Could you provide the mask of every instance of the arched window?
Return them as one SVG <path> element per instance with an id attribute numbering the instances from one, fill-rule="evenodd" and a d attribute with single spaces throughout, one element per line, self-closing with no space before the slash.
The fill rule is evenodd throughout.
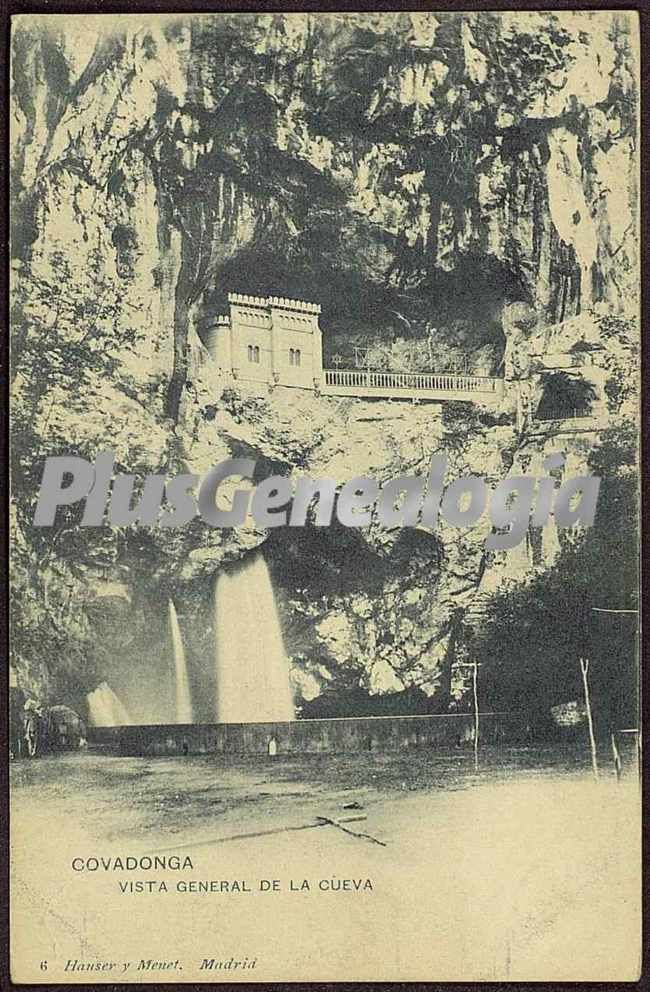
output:
<path id="1" fill-rule="evenodd" d="M 301 352 L 298 348 L 294 353 L 294 363 L 296 366 L 300 366 L 301 362 Z"/>
<path id="2" fill-rule="evenodd" d="M 257 363 L 261 362 L 260 361 L 260 350 L 259 346 L 255 346 L 254 349 L 254 361 Z"/>
<path id="3" fill-rule="evenodd" d="M 249 345 L 247 350 L 248 354 L 248 361 L 251 362 L 253 361 L 253 346 Z"/>
<path id="4" fill-rule="evenodd" d="M 295 352 L 293 348 L 292 347 L 289 351 L 289 361 L 290 365 L 294 365 L 295 363 Z"/>

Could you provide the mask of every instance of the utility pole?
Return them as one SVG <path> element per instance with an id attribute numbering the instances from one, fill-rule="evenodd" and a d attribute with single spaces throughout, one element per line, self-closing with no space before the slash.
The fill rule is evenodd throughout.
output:
<path id="1" fill-rule="evenodd" d="M 478 772 L 478 754 L 480 731 L 480 715 L 478 693 L 478 671 L 480 664 L 476 660 L 472 661 L 462 662 L 458 664 L 464 668 L 469 666 L 471 670 L 472 688 L 473 731 L 474 770 Z"/>
<path id="2" fill-rule="evenodd" d="M 478 692 L 478 664 L 476 660 L 473 663 L 472 675 L 473 689 L 474 721 L 474 771 L 478 772 L 478 757 L 479 735 L 479 715 Z"/>
<path id="3" fill-rule="evenodd" d="M 579 658 L 583 681 L 585 702 L 588 724 L 590 743 L 592 769 L 595 781 L 599 779 L 596 744 L 593 725 L 588 678 L 589 662 L 589 658 Z"/>
<path id="4" fill-rule="evenodd" d="M 615 772 L 617 781 L 620 781 L 622 773 L 622 764 L 620 755 L 616 741 L 616 734 L 613 730 L 610 734 L 610 741 L 612 750 Z M 591 611 L 606 614 L 631 615 L 638 615 L 639 611 L 634 609 L 616 609 L 591 607 Z M 596 778 L 598 777 L 597 766 L 594 765 L 595 759 L 595 744 L 593 736 L 593 729 L 591 719 L 590 705 L 587 701 L 587 712 L 589 724 L 591 747 L 592 745 L 592 767 L 594 767 L 594 773 Z M 588 687 L 586 679 L 586 672 L 583 670 L 583 680 L 585 687 L 585 691 L 586 701 L 588 698 Z M 581 670 L 584 664 L 581 658 Z"/>

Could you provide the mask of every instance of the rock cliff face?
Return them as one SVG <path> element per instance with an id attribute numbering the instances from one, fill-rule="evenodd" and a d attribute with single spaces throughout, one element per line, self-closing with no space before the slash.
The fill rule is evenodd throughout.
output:
<path id="1" fill-rule="evenodd" d="M 518 470 L 539 475 L 544 454 L 567 449 L 569 476 L 583 466 L 595 433 L 561 434 L 530 419 L 549 369 L 572 367 L 597 385 L 603 417 L 613 423 L 635 413 L 633 389 L 625 374 L 638 346 L 629 319 L 637 313 L 636 32 L 626 13 L 476 14 L 130 16 L 109 27 L 103 19 L 17 19 L 14 24 L 12 125 L 14 362 L 16 667 L 23 682 L 50 696 L 77 698 L 105 678 L 129 679 L 137 656 L 139 688 L 155 681 L 166 647 L 165 604 L 170 593 L 184 605 L 181 623 L 197 668 L 211 650 L 210 588 L 217 571 L 263 543 L 273 568 L 297 687 L 306 701 L 328 686 L 361 685 L 375 695 L 419 686 L 444 709 L 461 684 L 451 674 L 463 651 L 463 624 L 486 592 L 552 560 L 559 541 L 553 528 L 536 544 L 485 556 L 482 533 L 400 531 L 214 531 L 196 523 L 178 532 L 61 528 L 39 534 L 29 525 L 44 456 L 68 451 L 91 458 L 105 446 L 115 449 L 121 472 L 200 473 L 232 454 L 252 454 L 262 468 L 345 479 L 367 473 L 381 480 L 424 470 L 433 449 L 448 448 L 451 477 L 474 472 L 495 481 Z M 447 361 L 462 357 L 509 381 L 500 416 L 476 409 L 339 400 L 279 388 L 267 396 L 218 375 L 202 344 L 205 324 L 232 291 L 300 297 L 321 303 L 325 353 L 350 359 L 352 343 L 403 348 L 428 342 Z"/>

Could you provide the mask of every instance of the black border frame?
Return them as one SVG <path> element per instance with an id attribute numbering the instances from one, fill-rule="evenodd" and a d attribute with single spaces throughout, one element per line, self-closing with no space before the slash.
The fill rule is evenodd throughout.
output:
<path id="1" fill-rule="evenodd" d="M 650 474 L 650 404 L 647 398 L 650 387 L 650 327 L 647 316 L 650 311 L 649 188 L 646 154 L 650 154 L 650 0 L 609 0 L 572 3 L 565 0 L 525 3 L 514 0 L 409 0 L 353 0 L 344 3 L 327 0 L 179 0 L 0 0 L 0 24 L 2 32 L 0 55 L 1 140 L 0 179 L 4 194 L 0 215 L 0 242 L 4 255 L 0 271 L 0 300 L 4 319 L 0 355 L 2 402 L 0 406 L 0 505 L 2 512 L 0 531 L 0 558 L 4 587 L 0 602 L 0 638 L 6 659 L 0 677 L 0 728 L 4 759 L 0 763 L 0 886 L 3 893 L 9 893 L 9 757 L 8 734 L 9 582 L 8 566 L 9 538 L 8 494 L 9 420 L 8 372 L 9 360 L 9 209 L 10 45 L 11 17 L 21 14 L 64 14 L 77 15 L 276 12 L 281 13 L 428 11 L 536 11 L 625 10 L 638 12 L 640 29 L 640 104 L 641 358 L 641 537 L 650 526 L 650 502 L 646 474 Z M 87 990 L 183 990 L 201 992 L 214 992 L 215 986 L 225 992 L 291 989 L 318 992 L 381 990 L 388 992 L 433 992 L 449 988 L 464 992 L 472 989 L 499 992 L 510 988 L 523 990 L 564 989 L 589 990 L 650 988 L 648 973 L 650 938 L 645 925 L 650 887 L 648 872 L 643 872 L 643 947 L 640 980 L 625 983 L 607 982 L 350 982 L 214 983 L 18 984 L 11 981 L 9 957 L 9 898 L 0 902 L 0 990 L 23 990 L 27 992 L 57 992 L 62 989 Z M 641 605 L 640 648 L 641 718 L 645 717 L 650 695 L 650 675 L 644 664 L 643 616 L 647 616 L 650 594 L 644 576 L 650 569 L 650 548 L 642 539 L 640 555 L 641 581 Z M 647 767 L 642 761 L 643 820 L 646 821 L 648 793 Z M 643 831 L 643 864 L 650 853 L 650 831 Z"/>

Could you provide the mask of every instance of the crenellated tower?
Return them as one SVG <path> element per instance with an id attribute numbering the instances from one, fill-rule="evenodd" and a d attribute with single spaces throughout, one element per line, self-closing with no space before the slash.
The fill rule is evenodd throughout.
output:
<path id="1" fill-rule="evenodd" d="M 217 316 L 207 330 L 206 345 L 212 358 L 220 368 L 231 373 L 238 379 L 308 389 L 319 388 L 322 378 L 322 342 L 319 324 L 320 305 L 279 297 L 259 297 L 233 293 L 228 295 L 230 313 L 226 316 Z"/>

